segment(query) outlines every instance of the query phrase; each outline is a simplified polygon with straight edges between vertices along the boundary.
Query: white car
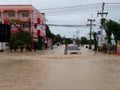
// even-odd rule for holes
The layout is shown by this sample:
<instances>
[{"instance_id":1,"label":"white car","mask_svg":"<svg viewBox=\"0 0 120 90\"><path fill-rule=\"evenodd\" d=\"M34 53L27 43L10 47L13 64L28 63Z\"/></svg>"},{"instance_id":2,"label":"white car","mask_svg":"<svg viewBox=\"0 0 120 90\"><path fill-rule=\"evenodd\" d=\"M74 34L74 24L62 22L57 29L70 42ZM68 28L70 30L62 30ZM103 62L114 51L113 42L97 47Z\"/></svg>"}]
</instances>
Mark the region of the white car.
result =
<instances>
[{"instance_id":1,"label":"white car","mask_svg":"<svg viewBox=\"0 0 120 90\"><path fill-rule=\"evenodd\" d=\"M80 49L78 46L79 45L69 45L65 48L64 53L65 54L81 54Z\"/></svg>"}]
</instances>

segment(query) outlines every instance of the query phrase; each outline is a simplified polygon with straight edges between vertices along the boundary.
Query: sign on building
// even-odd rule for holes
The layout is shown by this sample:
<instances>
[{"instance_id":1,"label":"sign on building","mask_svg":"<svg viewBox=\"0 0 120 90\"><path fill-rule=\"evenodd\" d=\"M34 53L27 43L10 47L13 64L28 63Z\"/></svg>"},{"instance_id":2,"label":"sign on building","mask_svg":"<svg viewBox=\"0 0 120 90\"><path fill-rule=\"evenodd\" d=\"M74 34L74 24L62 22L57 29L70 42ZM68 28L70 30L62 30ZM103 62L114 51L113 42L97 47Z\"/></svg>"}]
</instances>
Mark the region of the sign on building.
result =
<instances>
[{"instance_id":1,"label":"sign on building","mask_svg":"<svg viewBox=\"0 0 120 90\"><path fill-rule=\"evenodd\" d=\"M20 28L20 25L15 23L11 25L11 33L17 33L19 28Z\"/></svg>"}]
</instances>

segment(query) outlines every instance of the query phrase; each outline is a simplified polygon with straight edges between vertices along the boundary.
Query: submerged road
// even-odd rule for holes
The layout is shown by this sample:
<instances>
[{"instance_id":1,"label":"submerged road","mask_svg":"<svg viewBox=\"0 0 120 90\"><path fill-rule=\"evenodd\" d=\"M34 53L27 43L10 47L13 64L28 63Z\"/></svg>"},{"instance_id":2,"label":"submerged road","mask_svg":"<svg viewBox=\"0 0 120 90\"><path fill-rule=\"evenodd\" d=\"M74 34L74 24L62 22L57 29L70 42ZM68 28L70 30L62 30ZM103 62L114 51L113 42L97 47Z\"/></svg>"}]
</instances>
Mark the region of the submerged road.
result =
<instances>
[{"instance_id":1,"label":"submerged road","mask_svg":"<svg viewBox=\"0 0 120 90\"><path fill-rule=\"evenodd\" d=\"M15 53L3 52L5 53L0 53L0 90L120 90L120 57L116 55L112 55L97 53L92 52L94 51L90 51L82 46L81 49L82 54L76 55L64 55L64 46L58 46L60 47L56 47L52 50L46 50L34 52Z\"/></svg>"}]
</instances>

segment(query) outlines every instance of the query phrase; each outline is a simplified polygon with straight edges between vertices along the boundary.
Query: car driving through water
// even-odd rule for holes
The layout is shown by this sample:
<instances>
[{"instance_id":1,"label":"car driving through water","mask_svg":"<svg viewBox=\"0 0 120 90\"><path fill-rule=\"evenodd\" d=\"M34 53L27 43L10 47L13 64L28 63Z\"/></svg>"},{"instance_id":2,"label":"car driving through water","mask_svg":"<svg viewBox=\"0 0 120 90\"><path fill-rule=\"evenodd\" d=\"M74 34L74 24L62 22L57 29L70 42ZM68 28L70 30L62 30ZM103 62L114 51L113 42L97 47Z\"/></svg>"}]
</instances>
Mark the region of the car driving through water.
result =
<instances>
[{"instance_id":1,"label":"car driving through water","mask_svg":"<svg viewBox=\"0 0 120 90\"><path fill-rule=\"evenodd\" d=\"M81 54L80 49L78 45L70 44L66 46L65 45L64 54Z\"/></svg>"}]
</instances>

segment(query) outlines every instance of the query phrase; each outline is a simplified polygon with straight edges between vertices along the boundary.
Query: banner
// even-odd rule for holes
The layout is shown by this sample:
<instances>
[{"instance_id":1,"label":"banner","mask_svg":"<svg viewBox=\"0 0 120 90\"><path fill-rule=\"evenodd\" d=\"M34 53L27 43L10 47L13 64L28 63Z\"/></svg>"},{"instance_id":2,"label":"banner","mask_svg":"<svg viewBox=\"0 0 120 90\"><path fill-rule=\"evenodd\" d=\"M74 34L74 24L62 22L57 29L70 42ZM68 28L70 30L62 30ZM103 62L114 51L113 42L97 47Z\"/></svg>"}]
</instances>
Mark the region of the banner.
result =
<instances>
[{"instance_id":1,"label":"banner","mask_svg":"<svg viewBox=\"0 0 120 90\"><path fill-rule=\"evenodd\" d=\"M19 28L20 28L20 25L15 23L11 25L11 33L17 33Z\"/></svg>"},{"instance_id":2,"label":"banner","mask_svg":"<svg viewBox=\"0 0 120 90\"><path fill-rule=\"evenodd\" d=\"M37 36L38 36L42 35L40 34L40 30L37 30Z\"/></svg>"},{"instance_id":3,"label":"banner","mask_svg":"<svg viewBox=\"0 0 120 90\"><path fill-rule=\"evenodd\" d=\"M37 18L37 24L40 24L40 18Z\"/></svg>"},{"instance_id":4,"label":"banner","mask_svg":"<svg viewBox=\"0 0 120 90\"><path fill-rule=\"evenodd\" d=\"M40 36L44 36L42 37L46 36L45 25L38 25L37 28L37 30L40 30Z\"/></svg>"}]
</instances>

